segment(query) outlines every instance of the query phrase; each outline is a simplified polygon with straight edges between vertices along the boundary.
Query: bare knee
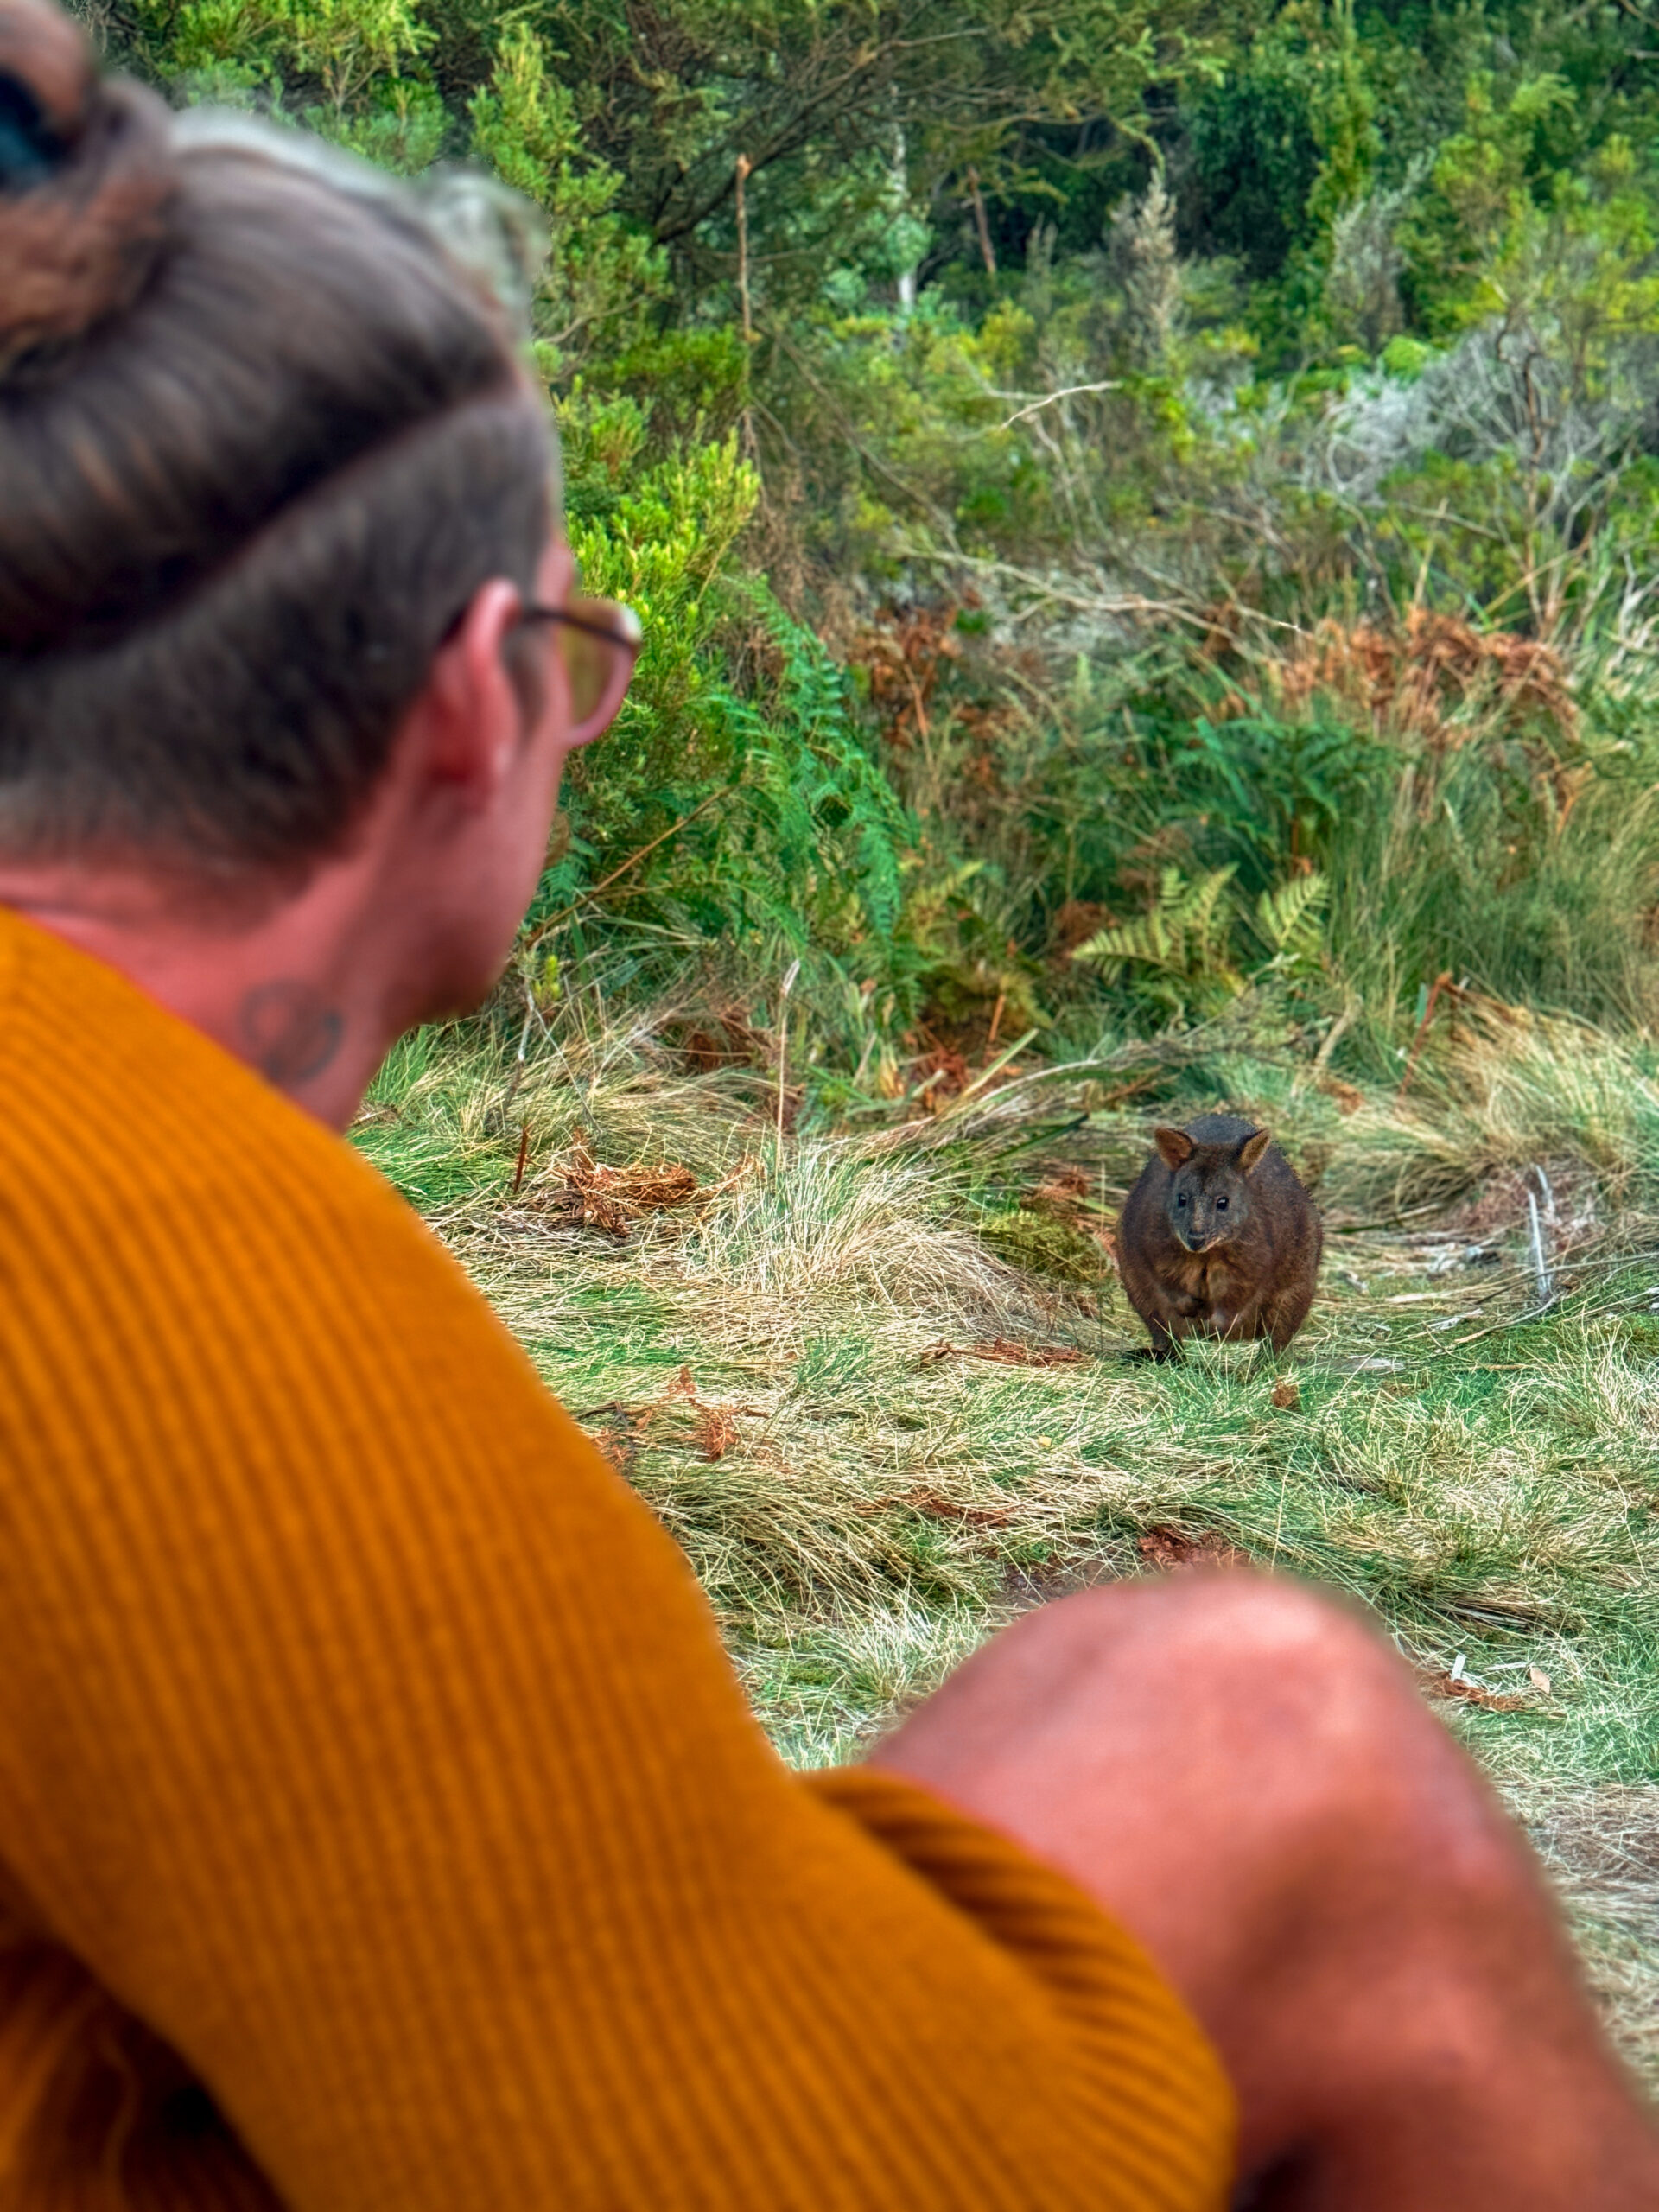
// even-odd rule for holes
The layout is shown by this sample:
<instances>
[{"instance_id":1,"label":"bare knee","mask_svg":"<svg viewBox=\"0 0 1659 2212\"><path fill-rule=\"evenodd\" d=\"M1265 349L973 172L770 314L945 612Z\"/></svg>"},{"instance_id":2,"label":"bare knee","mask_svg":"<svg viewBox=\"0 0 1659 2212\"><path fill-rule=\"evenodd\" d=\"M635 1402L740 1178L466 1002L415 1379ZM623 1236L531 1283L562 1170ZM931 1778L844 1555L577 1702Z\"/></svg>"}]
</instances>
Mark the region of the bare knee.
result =
<instances>
[{"instance_id":1,"label":"bare knee","mask_svg":"<svg viewBox=\"0 0 1659 2212\"><path fill-rule=\"evenodd\" d=\"M1191 1575L1089 1592L1032 1615L993 1642L874 1755L1017 1840L1071 1876L1141 1941L1211 2034L1240 2094L1243 2171L1337 2176L1312 2202L1447 2206L1580 2202L1559 2175L1591 2171L1604 2135L1616 2171L1650 2176L1654 2153L1634 2102L1602 2047L1563 1937L1529 1857L1472 1768L1418 1697L1408 1670L1364 1617L1294 1583L1247 1574ZM1516 2168L1547 2177L1530 2197L1509 2186ZM1637 2190L1582 2199L1621 2207L1650 2200ZM1494 2186L1471 2195L1466 2177L1484 2173Z\"/></svg>"},{"instance_id":2,"label":"bare knee","mask_svg":"<svg viewBox=\"0 0 1659 2212\"><path fill-rule=\"evenodd\" d=\"M1504 1819L1467 1762L1418 1697L1407 1668L1366 1618L1289 1580L1230 1573L1189 1574L1087 1592L1031 1614L994 1641L880 1747L874 1756L1018 1838L1109 1900L1148 1937L1179 1942L1183 1900L1201 1893L1241 1935L1363 1910L1363 1898L1391 1897L1407 1870L1433 1865L1442 1897L1499 1895L1529 1879Z\"/></svg>"},{"instance_id":3,"label":"bare knee","mask_svg":"<svg viewBox=\"0 0 1659 2212\"><path fill-rule=\"evenodd\" d=\"M1323 1792L1373 1771L1386 1743L1413 1748L1439 1733L1414 1696L1408 1675L1389 1647L1363 1616L1290 1580L1232 1572L1190 1573L1094 1589L1033 1611L988 1645L891 1737L878 1756L889 1764L900 1746L906 1762L976 1764L1068 1742L1072 1761L1083 1754L1078 1732L1096 1738L1112 1761L1128 1763L1144 1751L1155 1775L1177 1749L1220 1770L1287 1760Z\"/></svg>"}]
</instances>

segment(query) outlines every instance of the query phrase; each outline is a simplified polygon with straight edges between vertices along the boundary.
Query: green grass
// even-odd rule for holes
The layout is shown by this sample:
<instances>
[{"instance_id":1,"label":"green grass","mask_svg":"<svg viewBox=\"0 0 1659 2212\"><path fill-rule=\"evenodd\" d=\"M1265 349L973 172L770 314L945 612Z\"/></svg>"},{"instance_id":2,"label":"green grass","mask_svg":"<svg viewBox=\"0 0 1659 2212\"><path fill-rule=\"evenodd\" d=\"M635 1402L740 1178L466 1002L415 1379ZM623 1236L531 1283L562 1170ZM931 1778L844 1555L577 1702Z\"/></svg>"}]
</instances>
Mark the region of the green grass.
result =
<instances>
[{"instance_id":1,"label":"green grass","mask_svg":"<svg viewBox=\"0 0 1659 2212\"><path fill-rule=\"evenodd\" d=\"M1592 1971L1630 2054L1659 2081L1659 1231L1644 1214L1654 1090L1623 1046L1576 1024L1484 1025L1426 1074L1411 1100L1327 1096L1306 1063L1219 1039L1208 1059L1173 1051L1141 1118L1090 1105L1097 1076L1038 1077L944 1117L775 1145L761 1078L684 1077L643 1028L582 1039L540 1035L522 1065L474 1030L413 1040L385 1070L356 1136L458 1252L557 1391L683 1544L710 1597L758 1712L787 1758L805 1765L847 1758L1021 1606L1089 1582L1147 1571L1140 1541L1217 1543L1343 1589L1374 1608L1405 1656L1433 1677L1460 1669L1461 1692L1435 1701L1531 1827L1573 1909ZM1109 1275L1094 1290L1010 1264L1046 1252L1037 1229L1063 1211L1071 1243L1092 1250L1144 1148L1147 1119L1224 1100L1268 1116L1319 1186L1330 1231L1320 1299L1287 1363L1299 1402L1274 1404L1274 1374L1250 1348L1199 1348L1179 1366L1153 1366ZM685 1165L715 1196L635 1222L625 1240L560 1217L577 1136L611 1168ZM1557 1301L1539 1313L1521 1163L1544 1166ZM1057 1364L1007 1364L1008 1345L1064 1358Z\"/></svg>"}]
</instances>

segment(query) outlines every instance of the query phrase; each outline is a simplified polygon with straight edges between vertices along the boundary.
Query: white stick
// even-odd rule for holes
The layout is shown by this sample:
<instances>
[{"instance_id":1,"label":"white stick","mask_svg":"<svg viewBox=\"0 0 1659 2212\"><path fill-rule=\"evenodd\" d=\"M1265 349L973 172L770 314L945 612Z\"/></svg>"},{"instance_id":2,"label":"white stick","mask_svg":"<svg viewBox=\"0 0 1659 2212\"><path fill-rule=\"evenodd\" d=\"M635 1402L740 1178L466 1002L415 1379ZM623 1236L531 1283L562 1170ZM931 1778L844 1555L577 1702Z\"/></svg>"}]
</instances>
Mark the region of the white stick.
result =
<instances>
[{"instance_id":1,"label":"white stick","mask_svg":"<svg viewBox=\"0 0 1659 2212\"><path fill-rule=\"evenodd\" d=\"M1544 1214L1546 1221L1553 1227L1558 1220L1557 1208L1552 1187L1542 1166L1535 1164L1531 1172L1536 1177L1541 1196L1544 1201Z\"/></svg>"},{"instance_id":2,"label":"white stick","mask_svg":"<svg viewBox=\"0 0 1659 2212\"><path fill-rule=\"evenodd\" d=\"M1533 1262L1540 1301L1547 1304L1553 1297L1554 1288L1544 1251L1541 1219L1535 1192L1529 1187L1527 1196L1529 1213Z\"/></svg>"},{"instance_id":3,"label":"white stick","mask_svg":"<svg viewBox=\"0 0 1659 2212\"><path fill-rule=\"evenodd\" d=\"M1119 380L1107 380L1065 388L1039 397L1019 410L999 426L1003 431L1052 404L1074 396L1101 393L1119 388Z\"/></svg>"}]
</instances>

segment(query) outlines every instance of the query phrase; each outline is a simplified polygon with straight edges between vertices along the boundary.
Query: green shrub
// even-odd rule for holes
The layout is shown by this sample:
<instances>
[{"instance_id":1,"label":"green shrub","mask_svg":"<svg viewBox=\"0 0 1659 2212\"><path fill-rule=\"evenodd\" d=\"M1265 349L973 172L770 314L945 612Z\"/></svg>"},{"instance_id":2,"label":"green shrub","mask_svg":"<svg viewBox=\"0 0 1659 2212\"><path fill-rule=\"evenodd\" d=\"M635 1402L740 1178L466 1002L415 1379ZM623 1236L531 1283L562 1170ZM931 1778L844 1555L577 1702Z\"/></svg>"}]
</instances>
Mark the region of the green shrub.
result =
<instances>
[{"instance_id":1,"label":"green shrub","mask_svg":"<svg viewBox=\"0 0 1659 2212\"><path fill-rule=\"evenodd\" d=\"M411 176L457 156L485 164L537 207L549 247L531 303L532 358L563 426L570 535L590 585L640 609L647 645L617 728L570 769L568 846L537 893L528 979L582 972L612 991L701 991L763 1063L776 1045L778 976L802 960L790 1039L809 1115L861 1111L918 1090L907 1059L1205 1020L1246 1000L1295 1025L1346 1022L1344 1052L1392 1065L1437 975L1516 1001L1640 1025L1652 1015L1659 490L1650 397L1659 365L1659 180L1647 155L1659 118L1638 13L1479 0L1459 11L1250 0L1224 20L1187 0L1001 0L971 27L949 11L738 1L622 16L556 1L505 16L468 0L116 0L96 12L99 36L181 101L216 97L289 117ZM1421 715L1349 677L1435 621L1476 642Z\"/></svg>"}]
</instances>

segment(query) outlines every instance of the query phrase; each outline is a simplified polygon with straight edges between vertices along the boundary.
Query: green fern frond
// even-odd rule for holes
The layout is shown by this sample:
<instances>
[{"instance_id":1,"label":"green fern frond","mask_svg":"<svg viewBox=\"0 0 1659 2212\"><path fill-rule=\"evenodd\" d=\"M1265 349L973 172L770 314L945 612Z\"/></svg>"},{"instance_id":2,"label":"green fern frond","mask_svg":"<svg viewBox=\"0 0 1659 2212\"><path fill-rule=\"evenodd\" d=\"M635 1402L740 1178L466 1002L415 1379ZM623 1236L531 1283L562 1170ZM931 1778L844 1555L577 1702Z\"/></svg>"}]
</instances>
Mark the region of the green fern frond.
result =
<instances>
[{"instance_id":1,"label":"green fern frond","mask_svg":"<svg viewBox=\"0 0 1659 2212\"><path fill-rule=\"evenodd\" d=\"M1275 959L1300 963L1317 957L1321 944L1321 920L1329 890L1328 879L1315 871L1293 878L1262 894L1256 905L1256 927Z\"/></svg>"},{"instance_id":2,"label":"green fern frond","mask_svg":"<svg viewBox=\"0 0 1659 2212\"><path fill-rule=\"evenodd\" d=\"M1199 878L1186 892L1179 906L1179 923L1173 912L1170 919L1191 942L1194 952L1199 956L1198 964L1205 970L1213 966L1223 948L1226 934L1225 918L1221 910L1222 899L1236 870L1231 863ZM1177 872L1166 871L1166 877Z\"/></svg>"},{"instance_id":3,"label":"green fern frond","mask_svg":"<svg viewBox=\"0 0 1659 2212\"><path fill-rule=\"evenodd\" d=\"M1073 951L1073 958L1101 966L1103 981L1113 982L1126 964L1134 963L1185 984L1230 992L1241 987L1228 957L1231 913L1225 897L1236 869L1229 864L1188 882L1176 866L1166 867L1161 874L1156 902L1146 914L1097 931Z\"/></svg>"}]
</instances>

